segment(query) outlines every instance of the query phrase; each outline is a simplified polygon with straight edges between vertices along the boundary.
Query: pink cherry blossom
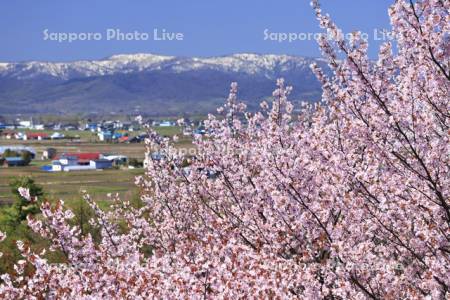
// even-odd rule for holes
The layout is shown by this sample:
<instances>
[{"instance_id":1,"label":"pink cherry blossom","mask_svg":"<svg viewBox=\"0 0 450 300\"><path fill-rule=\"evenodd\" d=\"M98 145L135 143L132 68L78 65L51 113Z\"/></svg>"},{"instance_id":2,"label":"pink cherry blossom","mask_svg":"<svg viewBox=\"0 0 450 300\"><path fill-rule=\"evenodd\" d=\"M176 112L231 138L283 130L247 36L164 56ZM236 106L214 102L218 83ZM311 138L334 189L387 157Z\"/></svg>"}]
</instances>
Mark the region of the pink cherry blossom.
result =
<instances>
[{"instance_id":1,"label":"pink cherry blossom","mask_svg":"<svg viewBox=\"0 0 450 300\"><path fill-rule=\"evenodd\" d=\"M23 258L16 263L16 273L1 275L0 295L1 299L248 299L448 299L450 295L450 108L449 101L450 79L448 42L450 1L432 0L404 1L398 0L388 9L397 44L387 43L381 47L377 61L368 59L366 42L356 33L348 44L329 16L323 14L318 2L311 1L320 25L336 39L321 38L318 43L333 72L329 76L316 65L310 66L323 86L322 102L318 103L302 103L299 115L293 115L294 107L289 100L290 86L278 79L272 99L264 101L259 112L249 112L239 100L237 83L233 83L227 100L217 116L211 115L205 120L206 134L195 136L196 155L185 170L186 157L171 141L150 130L146 145L145 174L135 179L142 192L143 206L136 208L112 195L110 211L102 211L87 193L84 198L96 215L89 223L99 228L102 237L98 242L69 222L74 216L60 201L53 205L45 201L41 206L42 217L28 217L29 227L51 241L50 250L59 250L66 258L66 263L51 263L24 243L17 243ZM22 272L29 263L36 272L26 276Z\"/></svg>"}]
</instances>

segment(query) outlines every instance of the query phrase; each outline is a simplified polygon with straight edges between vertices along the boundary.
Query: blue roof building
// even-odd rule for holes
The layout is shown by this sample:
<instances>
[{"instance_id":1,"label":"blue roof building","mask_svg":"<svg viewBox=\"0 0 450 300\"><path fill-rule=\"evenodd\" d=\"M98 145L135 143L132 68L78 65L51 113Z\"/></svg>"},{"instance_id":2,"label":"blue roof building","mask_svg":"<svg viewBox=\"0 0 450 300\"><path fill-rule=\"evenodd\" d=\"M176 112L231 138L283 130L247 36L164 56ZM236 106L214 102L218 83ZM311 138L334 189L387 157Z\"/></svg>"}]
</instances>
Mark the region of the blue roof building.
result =
<instances>
[{"instance_id":1,"label":"blue roof building","mask_svg":"<svg viewBox=\"0 0 450 300\"><path fill-rule=\"evenodd\" d=\"M25 160L20 157L6 157L5 160L5 165L9 167L20 166L26 166L27 164Z\"/></svg>"},{"instance_id":2,"label":"blue roof building","mask_svg":"<svg viewBox=\"0 0 450 300\"><path fill-rule=\"evenodd\" d=\"M9 145L5 146L0 146L0 155L2 155L5 151L9 149L10 151L21 152L27 151L31 153L33 158L34 158L36 154L36 150L34 148L30 147L23 146L19 145Z\"/></svg>"}]
</instances>

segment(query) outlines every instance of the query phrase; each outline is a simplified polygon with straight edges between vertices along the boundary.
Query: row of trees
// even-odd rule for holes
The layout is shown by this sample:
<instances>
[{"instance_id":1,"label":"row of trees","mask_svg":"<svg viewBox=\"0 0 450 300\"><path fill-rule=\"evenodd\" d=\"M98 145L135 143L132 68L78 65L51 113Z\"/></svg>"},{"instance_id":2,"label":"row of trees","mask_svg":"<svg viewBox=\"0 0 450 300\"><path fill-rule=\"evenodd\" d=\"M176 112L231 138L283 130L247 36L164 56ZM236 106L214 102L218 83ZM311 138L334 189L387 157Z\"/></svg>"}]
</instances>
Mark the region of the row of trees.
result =
<instances>
[{"instance_id":1,"label":"row of trees","mask_svg":"<svg viewBox=\"0 0 450 300\"><path fill-rule=\"evenodd\" d=\"M85 199L96 213L91 222L101 230L101 240L97 244L91 236L81 234L80 228L69 224L74 215L60 203L53 207L47 202L42 205L42 218L28 218L31 228L53 242L50 249L59 249L66 257L66 264L50 264L26 244L17 242L24 258L16 266L17 276L3 275L0 295L7 299L30 298L113 299L190 298L407 299L447 299L450 295L450 157L449 90L450 86L449 1L429 0L408 1L396 0L389 10L397 45L384 44L375 63L367 57L367 43L356 32L350 41L343 40L339 30L314 0L313 5L320 24L334 39L320 38L320 46L334 73L330 78L316 66L311 66L323 85L323 102L304 107L299 116L292 116L293 106L288 100L290 89L279 79L272 103L263 102L260 112L250 114L237 98L237 85L233 83L228 101L220 110L224 117L210 116L206 124L207 136L197 140L198 153L188 174L179 167L185 159L172 148L170 141L151 132L147 142L149 154L156 149L166 156L161 160L153 160L147 155L146 174L137 180L142 192L143 207L134 208L116 198L111 211L102 212L87 194ZM36 271L30 276L21 276L24 267L31 265Z\"/></svg>"}]
</instances>

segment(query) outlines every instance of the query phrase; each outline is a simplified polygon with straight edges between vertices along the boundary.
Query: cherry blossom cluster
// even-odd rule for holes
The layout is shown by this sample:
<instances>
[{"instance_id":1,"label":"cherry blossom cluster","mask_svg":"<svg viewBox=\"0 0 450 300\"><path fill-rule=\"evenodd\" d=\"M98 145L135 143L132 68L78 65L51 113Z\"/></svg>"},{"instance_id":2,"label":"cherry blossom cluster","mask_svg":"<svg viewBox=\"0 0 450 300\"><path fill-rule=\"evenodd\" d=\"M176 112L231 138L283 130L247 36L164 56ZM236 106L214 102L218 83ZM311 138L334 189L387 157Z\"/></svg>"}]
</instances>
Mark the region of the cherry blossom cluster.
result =
<instances>
[{"instance_id":1,"label":"cherry blossom cluster","mask_svg":"<svg viewBox=\"0 0 450 300\"><path fill-rule=\"evenodd\" d=\"M150 131L146 143L145 174L135 180L141 190L143 206L138 208L111 195L112 209L103 212L87 194L85 199L96 215L90 222L101 230L101 241L97 242L69 222L74 216L59 202L53 206L46 202L42 206L42 217L28 218L30 227L53 242L49 250L63 252L66 261L58 264L47 262L44 253L34 253L31 246L17 242L23 257L16 265L16 274L1 275L0 297L7 299L180 299L229 299L233 298L314 299L448 299L450 295L450 50L450 2L435 0L397 1L389 9L396 44L387 43L382 46L377 61L369 60L367 53L368 45L359 33L354 33L350 41L342 40L339 29L314 0L312 5L322 28L335 39L320 39L320 47L333 73L329 74L315 65L311 66L324 89L321 103L302 105L300 114L294 114L294 105L288 100L291 89L280 78L271 99L262 102L260 112L249 112L238 99L237 84L233 82L227 102L205 121L206 135L195 137L196 155L188 158L174 150L174 142ZM32 275L23 276L26 265L33 267Z\"/></svg>"}]
</instances>

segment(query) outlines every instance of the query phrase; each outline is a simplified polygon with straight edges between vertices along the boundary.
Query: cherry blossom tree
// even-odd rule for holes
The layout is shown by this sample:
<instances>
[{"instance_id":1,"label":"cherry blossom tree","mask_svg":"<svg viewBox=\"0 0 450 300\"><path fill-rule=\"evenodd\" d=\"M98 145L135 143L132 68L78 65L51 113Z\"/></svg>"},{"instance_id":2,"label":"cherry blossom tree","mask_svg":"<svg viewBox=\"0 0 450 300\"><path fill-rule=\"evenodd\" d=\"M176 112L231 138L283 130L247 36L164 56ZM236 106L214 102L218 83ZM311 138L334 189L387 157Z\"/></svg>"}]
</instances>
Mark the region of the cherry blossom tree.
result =
<instances>
[{"instance_id":1,"label":"cherry blossom tree","mask_svg":"<svg viewBox=\"0 0 450 300\"><path fill-rule=\"evenodd\" d=\"M237 84L233 83L227 103L205 121L206 136L196 136L196 156L188 158L172 142L149 130L150 136L146 143L145 175L135 180L142 191L143 208L135 208L113 196L111 210L101 211L89 196L84 197L97 215L91 222L100 228L102 239L97 244L90 235L82 235L78 227L69 224L73 213L64 209L62 200L54 208L46 201L42 206L42 218L28 217L30 227L53 242L50 251L57 249L65 254L66 263L50 264L42 253L34 253L31 246L17 242L24 258L16 264L16 274L1 276L0 297L8 299L97 299L200 298L395 299L448 299L450 295L450 104L450 53L449 18L450 2L434 0L403 1L397 0L389 10L395 42L382 45L376 62L367 57L367 43L357 31L348 42L337 26L323 13L315 0L312 4L320 24L326 32L318 42L334 74L328 76L315 65L311 66L323 86L323 97L320 103L303 105L299 114L293 115L294 106L287 100L291 89L280 79L271 101L263 101L259 112L250 113L237 97ZM23 270L30 263L35 269L31 276L23 276Z\"/></svg>"}]
</instances>

